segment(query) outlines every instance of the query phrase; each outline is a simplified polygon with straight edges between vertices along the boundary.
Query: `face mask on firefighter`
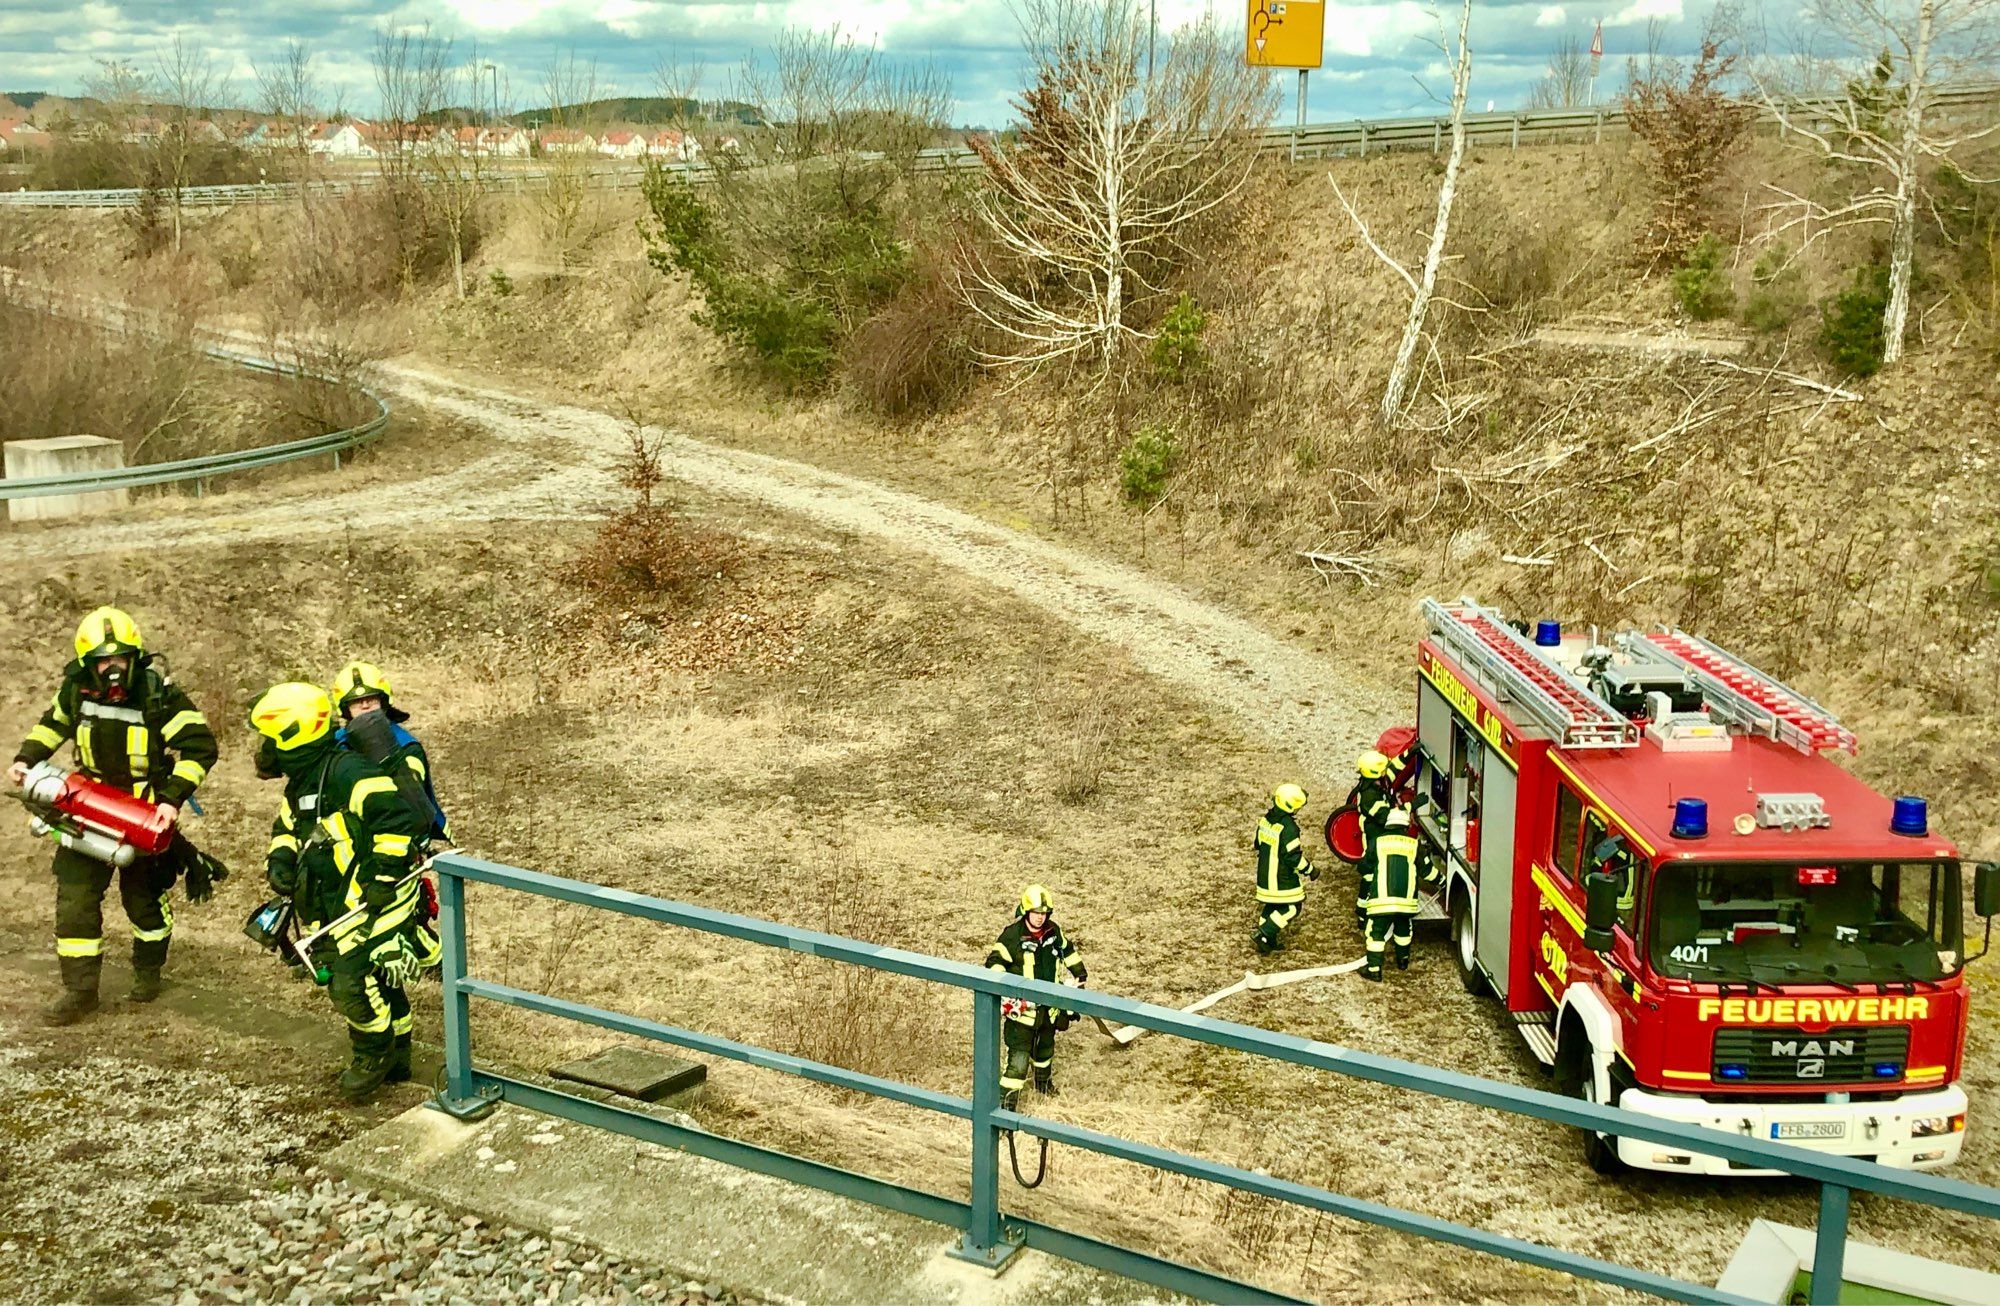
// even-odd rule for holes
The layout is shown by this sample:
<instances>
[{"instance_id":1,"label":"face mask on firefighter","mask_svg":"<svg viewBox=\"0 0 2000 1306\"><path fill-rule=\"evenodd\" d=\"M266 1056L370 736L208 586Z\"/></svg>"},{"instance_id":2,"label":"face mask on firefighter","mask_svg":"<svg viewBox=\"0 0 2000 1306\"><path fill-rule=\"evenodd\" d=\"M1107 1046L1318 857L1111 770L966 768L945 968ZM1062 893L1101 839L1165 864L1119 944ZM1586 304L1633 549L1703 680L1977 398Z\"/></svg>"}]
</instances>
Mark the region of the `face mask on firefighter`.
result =
<instances>
[{"instance_id":1,"label":"face mask on firefighter","mask_svg":"<svg viewBox=\"0 0 2000 1306\"><path fill-rule=\"evenodd\" d=\"M130 676L132 658L128 653L94 658L90 663L90 671L93 679L97 685L108 690L123 690Z\"/></svg>"}]
</instances>

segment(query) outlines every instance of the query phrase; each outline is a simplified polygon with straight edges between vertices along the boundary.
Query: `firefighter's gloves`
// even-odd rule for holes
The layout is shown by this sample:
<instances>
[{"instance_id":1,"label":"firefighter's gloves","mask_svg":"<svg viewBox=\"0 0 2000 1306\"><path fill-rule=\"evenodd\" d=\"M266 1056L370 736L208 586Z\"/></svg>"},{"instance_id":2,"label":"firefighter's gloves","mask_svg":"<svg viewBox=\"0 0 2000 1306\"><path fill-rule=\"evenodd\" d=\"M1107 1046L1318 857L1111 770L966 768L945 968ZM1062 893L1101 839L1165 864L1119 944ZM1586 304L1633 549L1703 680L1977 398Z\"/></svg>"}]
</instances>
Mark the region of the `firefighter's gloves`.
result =
<instances>
[{"instance_id":1,"label":"firefighter's gloves","mask_svg":"<svg viewBox=\"0 0 2000 1306\"><path fill-rule=\"evenodd\" d=\"M275 892L290 899L296 895L299 885L299 869L296 863L279 863L275 862L267 865L266 881Z\"/></svg>"},{"instance_id":2,"label":"firefighter's gloves","mask_svg":"<svg viewBox=\"0 0 2000 1306\"><path fill-rule=\"evenodd\" d=\"M1062 1011L1053 1018L1052 1025L1058 1032L1065 1031L1074 1023L1076 1017L1074 1013L1067 1011Z\"/></svg>"},{"instance_id":3,"label":"firefighter's gloves","mask_svg":"<svg viewBox=\"0 0 2000 1306\"><path fill-rule=\"evenodd\" d=\"M1299 870L1301 876L1310 880L1317 880L1321 873L1318 867L1309 861L1302 861Z\"/></svg>"},{"instance_id":4,"label":"firefighter's gloves","mask_svg":"<svg viewBox=\"0 0 2000 1306\"><path fill-rule=\"evenodd\" d=\"M214 885L228 879L227 868L217 859L205 853L197 853L187 864L185 875L185 886L188 902L195 904L205 903L213 897Z\"/></svg>"},{"instance_id":5,"label":"firefighter's gloves","mask_svg":"<svg viewBox=\"0 0 2000 1306\"><path fill-rule=\"evenodd\" d=\"M370 955L385 984L401 989L421 978L422 968L419 956L407 938L399 933L388 942L374 950Z\"/></svg>"},{"instance_id":6,"label":"firefighter's gloves","mask_svg":"<svg viewBox=\"0 0 2000 1306\"><path fill-rule=\"evenodd\" d=\"M361 894L363 903L372 911L379 912L385 910L394 902L398 887L394 880L369 880L363 887Z\"/></svg>"}]
</instances>

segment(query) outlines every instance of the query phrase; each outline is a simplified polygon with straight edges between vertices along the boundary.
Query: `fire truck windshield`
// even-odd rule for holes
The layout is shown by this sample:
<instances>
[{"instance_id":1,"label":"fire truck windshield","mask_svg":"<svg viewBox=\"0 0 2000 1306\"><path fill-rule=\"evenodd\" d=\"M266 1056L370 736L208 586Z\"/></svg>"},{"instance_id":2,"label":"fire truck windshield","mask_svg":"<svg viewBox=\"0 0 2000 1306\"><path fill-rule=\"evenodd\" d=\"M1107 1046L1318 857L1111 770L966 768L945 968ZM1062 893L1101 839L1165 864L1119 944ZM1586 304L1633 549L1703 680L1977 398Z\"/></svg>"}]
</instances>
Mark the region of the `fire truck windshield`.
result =
<instances>
[{"instance_id":1,"label":"fire truck windshield","mask_svg":"<svg viewBox=\"0 0 2000 1306\"><path fill-rule=\"evenodd\" d=\"M1811 865L1763 863L1670 863L1657 870L1651 908L1651 948L1654 967L1664 976L1710 982L1859 984L1938 981L1962 966L1962 908L1959 866L1951 861L1863 862Z\"/></svg>"}]
</instances>

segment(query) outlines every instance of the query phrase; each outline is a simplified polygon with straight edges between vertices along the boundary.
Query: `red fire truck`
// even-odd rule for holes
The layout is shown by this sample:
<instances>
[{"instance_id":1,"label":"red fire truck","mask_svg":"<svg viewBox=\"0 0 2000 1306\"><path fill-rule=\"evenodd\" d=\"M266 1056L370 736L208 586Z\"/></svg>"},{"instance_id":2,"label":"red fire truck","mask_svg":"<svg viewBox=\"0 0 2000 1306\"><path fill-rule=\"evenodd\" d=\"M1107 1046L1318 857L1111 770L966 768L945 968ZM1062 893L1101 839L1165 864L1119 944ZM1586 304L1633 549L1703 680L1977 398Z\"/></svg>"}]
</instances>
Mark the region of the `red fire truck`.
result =
<instances>
[{"instance_id":1,"label":"red fire truck","mask_svg":"<svg viewBox=\"0 0 2000 1306\"><path fill-rule=\"evenodd\" d=\"M1961 864L1953 844L1930 832L1923 800L1882 796L1823 754L1856 749L1856 737L1825 709L1715 645L1677 630L1617 634L1606 646L1542 621L1531 637L1490 608L1465 600L1422 605L1431 635L1419 644L1416 727L1410 773L1419 795L1416 825L1448 872L1436 906L1449 920L1455 964L1468 991L1495 996L1563 1091L1649 1115L1906 1167L1941 1168L1960 1156L1968 1105L1959 1077L1967 1019ZM1639 1140L1587 1134L1585 1158L1602 1172L1624 1165L1688 1173L1748 1173L1727 1162ZM1977 867L1974 908L1990 924L2000 900L2000 875L1989 863Z\"/></svg>"}]
</instances>

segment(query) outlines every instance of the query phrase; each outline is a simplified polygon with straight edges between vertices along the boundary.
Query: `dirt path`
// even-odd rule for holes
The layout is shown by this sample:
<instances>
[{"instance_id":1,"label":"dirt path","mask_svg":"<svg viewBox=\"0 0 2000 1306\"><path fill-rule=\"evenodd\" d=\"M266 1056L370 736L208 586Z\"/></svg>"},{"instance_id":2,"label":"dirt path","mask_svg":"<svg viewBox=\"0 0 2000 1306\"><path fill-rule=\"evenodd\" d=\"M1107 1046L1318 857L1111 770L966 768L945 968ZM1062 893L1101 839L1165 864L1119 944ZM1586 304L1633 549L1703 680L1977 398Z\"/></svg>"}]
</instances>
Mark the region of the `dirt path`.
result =
<instances>
[{"instance_id":1,"label":"dirt path","mask_svg":"<svg viewBox=\"0 0 2000 1306\"><path fill-rule=\"evenodd\" d=\"M804 463L720 446L667 432L662 445L663 470L697 494L751 502L898 549L910 550L1013 594L1094 637L1125 647L1140 666L1234 716L1248 733L1287 751L1313 774L1340 774L1344 759L1397 713L1399 702L1345 680L1333 665L1286 643L1245 620L1145 573L966 513L918 495ZM493 452L453 471L401 484L370 484L318 499L304 512L298 495L265 491L246 509L247 494L225 494L181 511L118 525L41 531L0 539L0 558L157 545L166 534L182 545L234 544L319 533L596 516L618 496L613 469L628 440L629 424L602 412L473 385L418 366L391 363L374 378L385 391L485 429L496 443ZM224 337L254 347L248 337Z\"/></svg>"}]
</instances>

